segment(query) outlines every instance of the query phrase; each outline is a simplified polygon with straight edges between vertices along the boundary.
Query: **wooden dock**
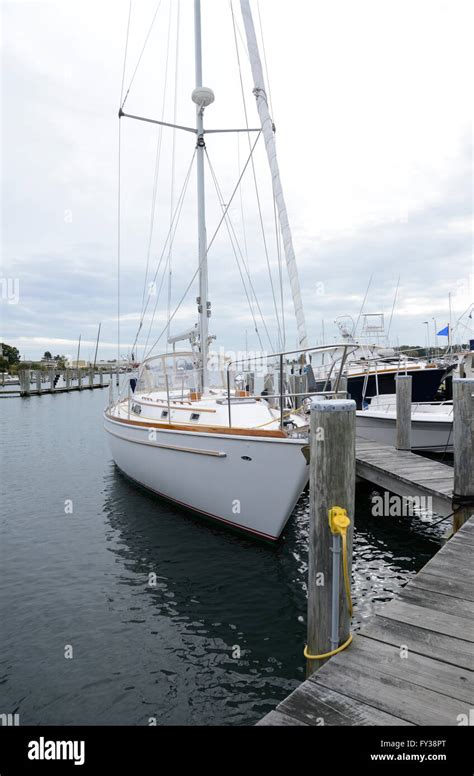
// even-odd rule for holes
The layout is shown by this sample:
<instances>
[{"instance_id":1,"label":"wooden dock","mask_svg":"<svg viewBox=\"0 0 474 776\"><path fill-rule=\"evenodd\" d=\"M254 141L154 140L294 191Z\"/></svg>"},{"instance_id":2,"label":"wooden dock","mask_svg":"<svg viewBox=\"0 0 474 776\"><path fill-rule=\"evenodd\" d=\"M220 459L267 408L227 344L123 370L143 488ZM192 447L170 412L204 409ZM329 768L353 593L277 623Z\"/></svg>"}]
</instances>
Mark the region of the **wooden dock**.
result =
<instances>
[{"instance_id":1,"label":"wooden dock","mask_svg":"<svg viewBox=\"0 0 474 776\"><path fill-rule=\"evenodd\" d=\"M87 369L81 368L74 369L70 368L54 368L47 370L39 370L23 369L19 371L19 385L16 391L0 391L0 396L17 395L21 397L39 396L49 394L69 393L74 391L91 390L103 388L108 388L110 383L104 381L104 376L109 376L111 382L113 378L113 372L107 373L102 370L96 371L92 367ZM62 383L59 382L62 377Z\"/></svg>"},{"instance_id":2,"label":"wooden dock","mask_svg":"<svg viewBox=\"0 0 474 776\"><path fill-rule=\"evenodd\" d=\"M447 516L453 513L452 503L454 479L454 471L452 467L411 452L380 444L381 443L356 438L356 473L358 477L369 481L382 489L403 497L411 498L415 497L430 498L433 511L442 516Z\"/></svg>"},{"instance_id":3,"label":"wooden dock","mask_svg":"<svg viewBox=\"0 0 474 776\"><path fill-rule=\"evenodd\" d=\"M397 599L383 606L367 626L358 633L349 647L333 657L271 712L260 721L259 725L311 726L324 725L467 725L474 706L474 579L472 558L474 554L474 515L400 593Z\"/></svg>"},{"instance_id":4,"label":"wooden dock","mask_svg":"<svg viewBox=\"0 0 474 776\"><path fill-rule=\"evenodd\" d=\"M33 389L29 390L27 394L23 395L32 396L37 396L49 394L69 393L75 391L85 391L110 387L108 383L98 384L95 383L91 385L87 384L81 385L72 385L68 387L53 388L49 387L42 388L41 390ZM18 396L21 393L16 392Z\"/></svg>"}]
</instances>

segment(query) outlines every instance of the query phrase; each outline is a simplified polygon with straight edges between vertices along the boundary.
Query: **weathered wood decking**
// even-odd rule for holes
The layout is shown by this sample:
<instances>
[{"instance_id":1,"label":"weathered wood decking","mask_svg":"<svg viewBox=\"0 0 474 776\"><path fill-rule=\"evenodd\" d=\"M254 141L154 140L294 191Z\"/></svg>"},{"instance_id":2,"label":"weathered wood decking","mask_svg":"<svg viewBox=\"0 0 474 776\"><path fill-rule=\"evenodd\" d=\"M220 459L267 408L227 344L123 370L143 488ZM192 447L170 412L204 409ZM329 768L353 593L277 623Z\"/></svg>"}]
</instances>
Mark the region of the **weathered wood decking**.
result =
<instances>
[{"instance_id":1,"label":"weathered wood decking","mask_svg":"<svg viewBox=\"0 0 474 776\"><path fill-rule=\"evenodd\" d=\"M349 648L332 658L257 724L266 725L458 725L474 706L474 515L400 593L397 599L383 606L367 626L357 634Z\"/></svg>"},{"instance_id":2,"label":"weathered wood decking","mask_svg":"<svg viewBox=\"0 0 474 776\"><path fill-rule=\"evenodd\" d=\"M454 477L454 469L447 465L408 451L397 450L393 447L362 439L356 439L356 472L359 477L367 480L381 488L401 496L411 497L418 496L430 497L433 511L442 516L446 516L452 513L452 500Z\"/></svg>"}]
</instances>

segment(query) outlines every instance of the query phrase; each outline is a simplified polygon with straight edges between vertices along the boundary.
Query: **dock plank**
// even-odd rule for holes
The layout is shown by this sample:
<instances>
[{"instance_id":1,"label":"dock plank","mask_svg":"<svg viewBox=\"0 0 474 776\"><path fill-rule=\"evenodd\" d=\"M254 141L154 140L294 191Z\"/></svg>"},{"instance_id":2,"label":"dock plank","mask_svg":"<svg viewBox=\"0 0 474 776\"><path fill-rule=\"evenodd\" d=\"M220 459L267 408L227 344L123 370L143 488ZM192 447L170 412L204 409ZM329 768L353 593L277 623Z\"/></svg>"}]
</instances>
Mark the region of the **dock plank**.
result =
<instances>
[{"instance_id":1,"label":"dock plank","mask_svg":"<svg viewBox=\"0 0 474 776\"><path fill-rule=\"evenodd\" d=\"M356 470L357 476L368 481L381 488L401 496L408 497L420 496L431 497L433 504L433 510L441 515L450 515L454 480L453 468L445 464L425 458L410 451L403 451L368 440L356 439Z\"/></svg>"},{"instance_id":2,"label":"dock plank","mask_svg":"<svg viewBox=\"0 0 474 776\"><path fill-rule=\"evenodd\" d=\"M416 725L457 725L459 714L469 714L470 704L424 688L407 680L388 675L378 670L374 665L374 661L369 665L361 668L350 660L344 667L343 682L344 694L360 702L374 706L385 712L401 718ZM335 690L341 689L341 669L331 660L307 681Z\"/></svg>"},{"instance_id":3,"label":"dock plank","mask_svg":"<svg viewBox=\"0 0 474 776\"><path fill-rule=\"evenodd\" d=\"M396 717L368 704L357 701L340 692L340 688L317 687L310 680L302 685L300 693L298 689L277 707L279 711L301 723L317 726L328 725L389 725L394 726L411 724L401 717Z\"/></svg>"},{"instance_id":4,"label":"dock plank","mask_svg":"<svg viewBox=\"0 0 474 776\"><path fill-rule=\"evenodd\" d=\"M430 656L422 655L408 650L402 652L399 646L377 641L361 635L356 638L351 646L351 663L369 671L373 668L374 662L378 671L396 678L405 680L425 688L474 705L474 683L471 671L449 664L440 662ZM332 661L334 665L344 664L342 656L338 655Z\"/></svg>"},{"instance_id":5,"label":"dock plank","mask_svg":"<svg viewBox=\"0 0 474 776\"><path fill-rule=\"evenodd\" d=\"M426 590L467 601L474 601L474 584L461 578L457 579L453 578L450 570L435 569L432 573L427 571L419 581L416 577L411 581L410 589L421 589Z\"/></svg>"},{"instance_id":6,"label":"dock plank","mask_svg":"<svg viewBox=\"0 0 474 776\"><path fill-rule=\"evenodd\" d=\"M457 597L449 596L439 592L434 592L412 585L400 594L400 600L409 602L418 606L425 606L430 609L463 617L470 620L474 620L474 601L470 601Z\"/></svg>"},{"instance_id":7,"label":"dock plank","mask_svg":"<svg viewBox=\"0 0 474 776\"><path fill-rule=\"evenodd\" d=\"M434 567L430 567L430 573L443 575L450 574L453 580L463 581L467 585L471 585L473 566L472 562L466 557L463 561L459 558L454 559L448 555L443 555L439 560L438 564Z\"/></svg>"},{"instance_id":8,"label":"dock plank","mask_svg":"<svg viewBox=\"0 0 474 776\"><path fill-rule=\"evenodd\" d=\"M256 723L257 726L301 726L306 727L310 724L293 717L291 717L279 710L274 710L270 712L263 718Z\"/></svg>"},{"instance_id":9,"label":"dock plank","mask_svg":"<svg viewBox=\"0 0 474 776\"><path fill-rule=\"evenodd\" d=\"M405 645L408 649L421 655L428 655L439 661L474 671L474 651L471 642L431 631L425 628L398 622L378 614L374 619L363 631L363 635L373 639L397 646Z\"/></svg>"},{"instance_id":10,"label":"dock plank","mask_svg":"<svg viewBox=\"0 0 474 776\"><path fill-rule=\"evenodd\" d=\"M469 623L462 617L448 614L421 606L413 604L407 601L396 600L384 609L384 617L404 624L421 626L426 630L446 635L450 635L456 638L474 643L474 623Z\"/></svg>"}]
</instances>

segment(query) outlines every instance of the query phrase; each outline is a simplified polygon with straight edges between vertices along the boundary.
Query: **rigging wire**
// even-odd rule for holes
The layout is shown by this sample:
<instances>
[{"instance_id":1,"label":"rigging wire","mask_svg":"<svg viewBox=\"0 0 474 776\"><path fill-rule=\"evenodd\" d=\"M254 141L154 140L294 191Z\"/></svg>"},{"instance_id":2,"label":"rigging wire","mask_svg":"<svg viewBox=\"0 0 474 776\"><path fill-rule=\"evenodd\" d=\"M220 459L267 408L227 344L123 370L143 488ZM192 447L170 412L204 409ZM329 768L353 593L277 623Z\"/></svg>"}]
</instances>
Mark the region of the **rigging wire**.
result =
<instances>
[{"instance_id":1,"label":"rigging wire","mask_svg":"<svg viewBox=\"0 0 474 776\"><path fill-rule=\"evenodd\" d=\"M178 203L175 220L174 229L170 237L169 245L171 250L173 245L183 206L187 189L193 166L196 150L194 150L193 156L190 164L184 185ZM146 341L144 347L144 354L148 345L157 309L168 267L170 252L168 252L159 289L155 301L153 312L148 330ZM166 248L166 242L160 259L160 265L164 256ZM158 266L157 275L158 275L159 268Z\"/></svg>"},{"instance_id":2,"label":"rigging wire","mask_svg":"<svg viewBox=\"0 0 474 776\"><path fill-rule=\"evenodd\" d=\"M259 216L261 230L264 247L273 300L278 332L278 338L281 345L283 341L273 280L271 269L262 211L254 160L252 155L252 169L255 189ZM249 145L250 148L251 142L249 128L248 114L247 110L240 57L238 46L237 32L233 7L232 0L229 0L232 20L237 62L238 63L239 75L243 105Z\"/></svg>"},{"instance_id":3,"label":"rigging wire","mask_svg":"<svg viewBox=\"0 0 474 776\"><path fill-rule=\"evenodd\" d=\"M196 149L194 149L193 153L176 207L173 219L167 234L157 268L150 286L154 287L161 265L168 243L168 241L171 237L174 225L177 218L179 219L179 215L181 208L181 204L185 194L193 166L196 153ZM150 301L151 295L149 294L143 311L141 315L139 324L134 341L134 347L136 345L144 320L148 307Z\"/></svg>"},{"instance_id":4,"label":"rigging wire","mask_svg":"<svg viewBox=\"0 0 474 776\"><path fill-rule=\"evenodd\" d=\"M173 312L165 326L147 353L147 357L151 353L167 329L169 325L176 315L194 282L200 270L202 264L206 259L211 248L216 238L222 224L228 212L248 166L250 164L255 148L262 133L260 129L250 152L249 156L243 168L235 187L227 204L224 212L219 221L205 252L187 286Z\"/></svg>"},{"instance_id":5,"label":"rigging wire","mask_svg":"<svg viewBox=\"0 0 474 776\"><path fill-rule=\"evenodd\" d=\"M263 350L263 343L260 336L253 307L244 278L235 246L236 245L245 267L242 252L230 216L227 214L225 221L229 237L232 247L244 290L252 317L254 325L254 330L257 335L261 349ZM205 152L211 174L222 210L224 211L225 207L224 200L214 169L206 148ZM257 299L256 300L259 313L271 348L273 349L273 345L270 338L268 330ZM256 296L250 278L249 283L256 299Z\"/></svg>"},{"instance_id":6,"label":"rigging wire","mask_svg":"<svg viewBox=\"0 0 474 776\"><path fill-rule=\"evenodd\" d=\"M118 127L117 168L118 185L117 186L117 369L119 371L121 343L121 329L120 325L121 311L121 286L120 282L121 266L121 144L121 122L119 118ZM129 7L125 41L124 55L121 86L120 104L122 104L123 93L126 69L130 28L132 4L132 0L130 0ZM118 378L119 372L116 373Z\"/></svg>"},{"instance_id":7,"label":"rigging wire","mask_svg":"<svg viewBox=\"0 0 474 776\"><path fill-rule=\"evenodd\" d=\"M245 222L245 217L244 213L243 200L242 187L239 187L239 194L241 217L243 238L244 242L245 257L246 259L247 265L249 265L247 238ZM240 153L240 133L237 133L237 153L238 169L240 169L241 162ZM250 274L250 267L248 270L248 274Z\"/></svg>"},{"instance_id":8,"label":"rigging wire","mask_svg":"<svg viewBox=\"0 0 474 776\"><path fill-rule=\"evenodd\" d=\"M358 317L354 328L354 332L353 336L356 337L358 326L365 304L368 294L372 281L373 275L371 274L363 301L361 307L359 311Z\"/></svg>"},{"instance_id":9,"label":"rigging wire","mask_svg":"<svg viewBox=\"0 0 474 776\"><path fill-rule=\"evenodd\" d=\"M282 349L285 350L286 346L286 328L285 315L284 300L283 277L282 250L281 252L281 239L278 221L276 198L273 196L273 204L274 220L276 241L278 264L280 291L281 314L282 318L283 345Z\"/></svg>"},{"instance_id":10,"label":"rigging wire","mask_svg":"<svg viewBox=\"0 0 474 776\"><path fill-rule=\"evenodd\" d=\"M245 221L245 216L243 202L242 185L239 189L240 212L242 225L242 230L244 245L245 259L238 242L240 254L242 258L242 262L249 280L249 283L263 323L264 323L263 316L260 309L258 299L254 289L251 277L251 266L249 260L247 236ZM241 166L240 145L240 133L237 133L237 165L239 170Z\"/></svg>"},{"instance_id":11,"label":"rigging wire","mask_svg":"<svg viewBox=\"0 0 474 776\"><path fill-rule=\"evenodd\" d=\"M132 6L132 0L130 0L129 5L128 18L126 30L126 37L124 53L124 57L122 75L121 85L120 100L120 105L122 105L125 79L127 59L129 39L130 29L131 16Z\"/></svg>"},{"instance_id":12,"label":"rigging wire","mask_svg":"<svg viewBox=\"0 0 474 776\"><path fill-rule=\"evenodd\" d=\"M398 294L400 280L400 276L399 274L398 278L394 297L389 324L389 325L386 337L387 337L387 341L388 343L388 338L390 333L392 322L393 317L396 303Z\"/></svg>"},{"instance_id":13,"label":"rigging wire","mask_svg":"<svg viewBox=\"0 0 474 776\"><path fill-rule=\"evenodd\" d=\"M153 282L153 287L155 287L160 268L165 254L168 241L172 244L174 241L186 193L191 175L196 154L195 148L191 159L176 207L173 219L166 239L163 248ZM168 258L164 264L163 274L157 296L156 297L145 344L143 350L145 354L154 321L168 263ZM148 305L149 297L147 303Z\"/></svg>"},{"instance_id":14,"label":"rigging wire","mask_svg":"<svg viewBox=\"0 0 474 776\"><path fill-rule=\"evenodd\" d=\"M173 123L177 124L177 100L178 84L179 50L180 20L180 0L177 0L176 31L175 58L174 98ZM171 185L170 204L170 222L171 224L174 204L175 172L176 148L176 128L173 128L172 141ZM170 245L168 260L168 283L167 306L167 318L169 319L171 308L172 276L172 246ZM168 340L170 335L170 331L168 326L166 348L168 348Z\"/></svg>"},{"instance_id":15,"label":"rigging wire","mask_svg":"<svg viewBox=\"0 0 474 776\"><path fill-rule=\"evenodd\" d=\"M126 92L125 96L121 102L121 109L123 110L124 107L134 80L139 67L150 36L156 19L163 0L159 0L158 4L153 17L147 34L137 62L134 70L132 76L130 83Z\"/></svg>"},{"instance_id":16,"label":"rigging wire","mask_svg":"<svg viewBox=\"0 0 474 776\"><path fill-rule=\"evenodd\" d=\"M121 122L119 119L118 136L118 168L117 213L117 369L119 369L120 357L120 339L121 333L120 326L121 304L120 292L121 292L120 276L121 268Z\"/></svg>"},{"instance_id":17,"label":"rigging wire","mask_svg":"<svg viewBox=\"0 0 474 776\"><path fill-rule=\"evenodd\" d=\"M228 220L226 217L226 226L228 234L234 255L241 279L251 315L253 320L255 333L256 333L262 350L263 350L263 346L255 317L254 312L240 264L232 235L233 230L232 225L229 226ZM222 211L225 209L225 204L213 169L210 162L209 158L207 158L212 177Z\"/></svg>"},{"instance_id":18,"label":"rigging wire","mask_svg":"<svg viewBox=\"0 0 474 776\"><path fill-rule=\"evenodd\" d=\"M163 133L163 126L160 126L158 132L155 159L155 165L153 187L152 200L150 212L150 218L145 271L142 298L142 311L144 307L151 251L154 229L159 174L160 170ZM171 8L171 1L169 7L166 60L164 75L164 85L161 110L161 121L163 121L165 112L167 92L170 48L171 23L172 19Z\"/></svg>"}]
</instances>

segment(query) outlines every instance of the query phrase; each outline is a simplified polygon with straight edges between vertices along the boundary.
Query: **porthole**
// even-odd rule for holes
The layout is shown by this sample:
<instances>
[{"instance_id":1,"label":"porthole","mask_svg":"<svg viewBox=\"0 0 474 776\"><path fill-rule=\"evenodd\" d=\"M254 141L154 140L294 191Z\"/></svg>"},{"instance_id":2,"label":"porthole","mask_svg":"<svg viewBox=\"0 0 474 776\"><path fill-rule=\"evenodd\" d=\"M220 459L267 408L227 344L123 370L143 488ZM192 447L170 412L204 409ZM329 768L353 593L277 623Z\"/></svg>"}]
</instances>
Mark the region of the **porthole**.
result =
<instances>
[{"instance_id":1,"label":"porthole","mask_svg":"<svg viewBox=\"0 0 474 776\"><path fill-rule=\"evenodd\" d=\"M252 459L251 457L247 456L241 456L242 460L247 461L251 461Z\"/></svg>"},{"instance_id":2,"label":"porthole","mask_svg":"<svg viewBox=\"0 0 474 776\"><path fill-rule=\"evenodd\" d=\"M167 418L168 416L168 410L163 410L161 414L161 418Z\"/></svg>"},{"instance_id":3,"label":"porthole","mask_svg":"<svg viewBox=\"0 0 474 776\"><path fill-rule=\"evenodd\" d=\"M193 421L198 421L200 417L200 414L198 413L191 413L190 420Z\"/></svg>"}]
</instances>

